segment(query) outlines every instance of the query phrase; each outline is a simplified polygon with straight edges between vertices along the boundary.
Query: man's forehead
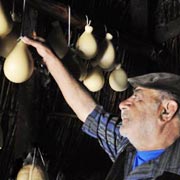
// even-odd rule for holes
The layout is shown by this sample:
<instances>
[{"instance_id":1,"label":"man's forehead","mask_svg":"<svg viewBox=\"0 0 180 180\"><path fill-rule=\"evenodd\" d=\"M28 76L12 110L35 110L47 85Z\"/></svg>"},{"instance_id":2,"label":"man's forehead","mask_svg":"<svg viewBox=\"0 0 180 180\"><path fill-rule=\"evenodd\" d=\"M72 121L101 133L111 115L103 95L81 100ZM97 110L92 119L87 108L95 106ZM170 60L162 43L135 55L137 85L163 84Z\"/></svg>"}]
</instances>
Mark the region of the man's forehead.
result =
<instances>
[{"instance_id":1,"label":"man's forehead","mask_svg":"<svg viewBox=\"0 0 180 180\"><path fill-rule=\"evenodd\" d=\"M146 90L151 88L147 88L140 86L138 86L136 87L132 90L136 92L137 91L141 91Z\"/></svg>"},{"instance_id":2,"label":"man's forehead","mask_svg":"<svg viewBox=\"0 0 180 180\"><path fill-rule=\"evenodd\" d=\"M137 86L137 87L133 89L133 91L134 93L139 92L154 92L155 93L160 91L152 88L148 88L140 86Z\"/></svg>"}]
</instances>

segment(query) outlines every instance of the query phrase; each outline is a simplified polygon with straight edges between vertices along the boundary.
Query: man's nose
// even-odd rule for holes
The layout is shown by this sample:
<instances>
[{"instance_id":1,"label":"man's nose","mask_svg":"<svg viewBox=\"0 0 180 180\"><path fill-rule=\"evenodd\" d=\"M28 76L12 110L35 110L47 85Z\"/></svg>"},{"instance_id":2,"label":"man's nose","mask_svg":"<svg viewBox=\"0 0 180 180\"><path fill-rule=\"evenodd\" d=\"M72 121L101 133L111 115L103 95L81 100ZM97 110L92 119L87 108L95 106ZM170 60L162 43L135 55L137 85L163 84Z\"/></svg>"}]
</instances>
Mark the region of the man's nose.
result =
<instances>
[{"instance_id":1,"label":"man's nose","mask_svg":"<svg viewBox=\"0 0 180 180\"><path fill-rule=\"evenodd\" d=\"M132 104L132 100L131 102L130 98L129 98L125 100L121 102L120 102L119 106L120 110L129 108Z\"/></svg>"}]
</instances>

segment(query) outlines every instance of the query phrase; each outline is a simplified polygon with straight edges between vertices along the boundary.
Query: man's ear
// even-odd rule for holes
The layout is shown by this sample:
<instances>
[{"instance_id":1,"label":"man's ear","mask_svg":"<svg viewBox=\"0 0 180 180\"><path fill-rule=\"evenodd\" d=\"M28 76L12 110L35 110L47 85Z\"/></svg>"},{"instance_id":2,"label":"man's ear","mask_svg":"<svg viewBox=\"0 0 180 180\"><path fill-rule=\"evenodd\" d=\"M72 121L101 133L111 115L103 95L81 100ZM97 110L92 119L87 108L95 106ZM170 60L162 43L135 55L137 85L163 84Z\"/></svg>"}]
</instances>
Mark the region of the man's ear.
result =
<instances>
[{"instance_id":1,"label":"man's ear","mask_svg":"<svg viewBox=\"0 0 180 180\"><path fill-rule=\"evenodd\" d=\"M169 100L163 103L163 109L161 113L161 120L166 121L166 122L171 120L174 116L176 113L178 109L178 103L176 101L172 100Z\"/></svg>"}]
</instances>

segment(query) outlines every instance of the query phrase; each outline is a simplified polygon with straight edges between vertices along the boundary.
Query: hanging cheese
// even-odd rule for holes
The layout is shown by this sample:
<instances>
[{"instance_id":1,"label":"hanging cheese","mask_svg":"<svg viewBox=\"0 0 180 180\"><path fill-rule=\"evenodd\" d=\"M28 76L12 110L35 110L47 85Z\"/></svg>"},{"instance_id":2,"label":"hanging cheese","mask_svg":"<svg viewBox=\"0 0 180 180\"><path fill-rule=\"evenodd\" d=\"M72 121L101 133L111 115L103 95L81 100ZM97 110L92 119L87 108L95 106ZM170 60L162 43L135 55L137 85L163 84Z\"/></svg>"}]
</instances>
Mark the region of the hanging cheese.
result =
<instances>
[{"instance_id":1,"label":"hanging cheese","mask_svg":"<svg viewBox=\"0 0 180 180\"><path fill-rule=\"evenodd\" d=\"M13 26L11 21L10 23L10 21L5 13L5 11L2 5L1 0L0 2L0 38L4 38L5 36L11 32Z\"/></svg>"},{"instance_id":2,"label":"hanging cheese","mask_svg":"<svg viewBox=\"0 0 180 180\"><path fill-rule=\"evenodd\" d=\"M104 78L102 71L98 68L94 68L86 77L83 82L83 83L90 91L95 92L101 90L103 86L105 81Z\"/></svg>"},{"instance_id":3,"label":"hanging cheese","mask_svg":"<svg viewBox=\"0 0 180 180\"><path fill-rule=\"evenodd\" d=\"M115 91L120 92L126 90L128 82L127 84L127 75L125 71L121 68L121 65L118 65L115 70L112 71L109 77L109 83L111 88Z\"/></svg>"},{"instance_id":4,"label":"hanging cheese","mask_svg":"<svg viewBox=\"0 0 180 180\"><path fill-rule=\"evenodd\" d=\"M88 24L88 25L85 26L85 30L82 34L78 39L76 44L76 48L79 55L83 58L88 60L96 56L97 50L97 44L95 39L92 33L93 29L93 27Z\"/></svg>"},{"instance_id":5,"label":"hanging cheese","mask_svg":"<svg viewBox=\"0 0 180 180\"><path fill-rule=\"evenodd\" d=\"M14 48L9 54L6 59L4 63L4 67L3 68L5 76L11 81L15 83L21 83L29 79L33 72L34 66L34 62L26 44L25 44L21 41L19 41Z\"/></svg>"},{"instance_id":6,"label":"hanging cheese","mask_svg":"<svg viewBox=\"0 0 180 180\"><path fill-rule=\"evenodd\" d=\"M44 180L46 179L45 176L44 172L42 170L39 166L33 165L26 165L24 166L20 169L20 170L17 175L17 179L15 180Z\"/></svg>"},{"instance_id":7,"label":"hanging cheese","mask_svg":"<svg viewBox=\"0 0 180 180\"><path fill-rule=\"evenodd\" d=\"M114 63L115 59L115 50L111 41L113 37L110 33L108 33L107 32L105 41L106 45L106 48L102 51L104 52L99 52L101 53L100 57L98 57L99 66L104 69L108 69L112 67Z\"/></svg>"}]
</instances>

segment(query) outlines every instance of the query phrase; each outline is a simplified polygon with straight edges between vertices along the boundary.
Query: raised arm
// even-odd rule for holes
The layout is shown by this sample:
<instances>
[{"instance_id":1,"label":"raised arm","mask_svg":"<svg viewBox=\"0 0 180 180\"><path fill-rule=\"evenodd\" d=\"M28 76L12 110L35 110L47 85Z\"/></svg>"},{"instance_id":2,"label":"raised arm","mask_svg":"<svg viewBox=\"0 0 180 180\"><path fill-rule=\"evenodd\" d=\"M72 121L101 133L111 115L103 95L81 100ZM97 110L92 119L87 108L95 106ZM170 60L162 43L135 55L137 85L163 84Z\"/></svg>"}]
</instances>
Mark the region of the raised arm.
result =
<instances>
[{"instance_id":1,"label":"raised arm","mask_svg":"<svg viewBox=\"0 0 180 180\"><path fill-rule=\"evenodd\" d=\"M23 37L22 40L23 42L36 48L37 51L40 56L42 56L43 60L47 67L49 71L57 83L66 101L76 114L80 120L84 122L87 117L91 111L95 108L96 104L92 97L89 94L85 89L81 87L79 83L73 77L64 66L60 60L53 53L50 49L40 42L30 39L26 37Z\"/></svg>"}]
</instances>

